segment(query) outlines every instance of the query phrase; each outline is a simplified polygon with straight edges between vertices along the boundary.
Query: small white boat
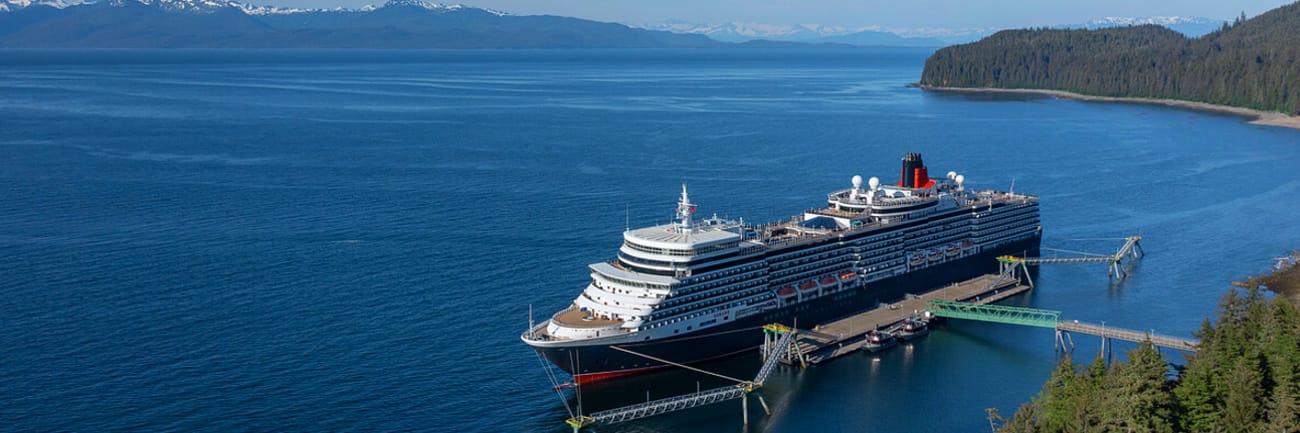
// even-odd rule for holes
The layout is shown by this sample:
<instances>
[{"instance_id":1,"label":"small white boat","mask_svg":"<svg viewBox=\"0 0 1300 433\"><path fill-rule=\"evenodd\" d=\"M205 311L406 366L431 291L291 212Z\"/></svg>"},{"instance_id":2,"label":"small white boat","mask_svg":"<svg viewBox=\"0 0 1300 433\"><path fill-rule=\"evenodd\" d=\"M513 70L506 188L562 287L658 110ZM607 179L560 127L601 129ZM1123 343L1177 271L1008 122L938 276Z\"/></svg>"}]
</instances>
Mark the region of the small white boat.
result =
<instances>
[{"instance_id":1,"label":"small white boat","mask_svg":"<svg viewBox=\"0 0 1300 433\"><path fill-rule=\"evenodd\" d=\"M885 350L896 345L896 338L887 331L873 330L866 334L863 346L863 350L870 352L876 352Z\"/></svg>"},{"instance_id":2,"label":"small white boat","mask_svg":"<svg viewBox=\"0 0 1300 433\"><path fill-rule=\"evenodd\" d=\"M905 340L910 340L922 337L929 334L928 321L918 318L909 317L902 322L902 324L898 330L898 338Z\"/></svg>"}]
</instances>

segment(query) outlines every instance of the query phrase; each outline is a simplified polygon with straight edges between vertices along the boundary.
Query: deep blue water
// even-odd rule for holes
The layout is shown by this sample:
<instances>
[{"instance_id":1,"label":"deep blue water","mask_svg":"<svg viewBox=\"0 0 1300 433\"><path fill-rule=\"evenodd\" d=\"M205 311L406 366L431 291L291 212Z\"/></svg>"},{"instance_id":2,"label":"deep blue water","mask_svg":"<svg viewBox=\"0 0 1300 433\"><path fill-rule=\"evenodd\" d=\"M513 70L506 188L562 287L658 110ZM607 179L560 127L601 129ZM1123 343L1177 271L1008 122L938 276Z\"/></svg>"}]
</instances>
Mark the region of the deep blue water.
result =
<instances>
[{"instance_id":1,"label":"deep blue water","mask_svg":"<svg viewBox=\"0 0 1300 433\"><path fill-rule=\"evenodd\" d=\"M364 52L194 51L0 52L0 431L567 431L565 410L531 351L519 341L531 303L540 318L568 304L587 280L585 264L612 258L629 215L633 226L668 221L682 181L702 210L758 222L783 218L824 202L824 193L847 186L853 174L891 179L904 152L922 152L932 172L961 171L977 188L1006 188L1041 195L1045 247L1107 253L1120 242L1087 240L1141 234L1148 254L1123 284L1108 284L1103 266L1050 266L1040 271L1037 289L1013 304L1064 310L1067 317L1183 336L1198 326L1233 280L1265 271L1271 258L1300 245L1300 131L1250 125L1237 118L1158 107L1033 98L946 96L904 87L918 78L927 50L854 50ZM1050 330L951 322L920 342L876 356L854 356L807 370L782 370L762 392L776 414L741 429L738 402L606 428L596 431L867 431L894 432L983 431L987 406L1009 413L1038 390L1056 362ZM586 411L718 384L697 374L675 372L583 388ZM736 375L751 376L759 361L751 356L709 366ZM1095 357L1097 342L1080 337L1076 357Z\"/></svg>"}]
</instances>

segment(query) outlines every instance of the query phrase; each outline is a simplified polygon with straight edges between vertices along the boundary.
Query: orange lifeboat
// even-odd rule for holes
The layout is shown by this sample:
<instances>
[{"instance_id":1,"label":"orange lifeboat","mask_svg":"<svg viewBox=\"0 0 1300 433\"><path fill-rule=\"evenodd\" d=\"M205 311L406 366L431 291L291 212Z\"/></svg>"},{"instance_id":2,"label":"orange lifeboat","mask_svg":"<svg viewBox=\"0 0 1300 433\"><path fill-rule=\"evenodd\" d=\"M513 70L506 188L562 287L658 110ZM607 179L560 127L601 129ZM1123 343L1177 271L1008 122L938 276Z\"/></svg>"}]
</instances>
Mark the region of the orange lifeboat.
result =
<instances>
[{"instance_id":1,"label":"orange lifeboat","mask_svg":"<svg viewBox=\"0 0 1300 433\"><path fill-rule=\"evenodd\" d=\"M808 281L803 283L799 286L802 291L808 291L815 290L817 286L815 282L813 281Z\"/></svg>"}]
</instances>

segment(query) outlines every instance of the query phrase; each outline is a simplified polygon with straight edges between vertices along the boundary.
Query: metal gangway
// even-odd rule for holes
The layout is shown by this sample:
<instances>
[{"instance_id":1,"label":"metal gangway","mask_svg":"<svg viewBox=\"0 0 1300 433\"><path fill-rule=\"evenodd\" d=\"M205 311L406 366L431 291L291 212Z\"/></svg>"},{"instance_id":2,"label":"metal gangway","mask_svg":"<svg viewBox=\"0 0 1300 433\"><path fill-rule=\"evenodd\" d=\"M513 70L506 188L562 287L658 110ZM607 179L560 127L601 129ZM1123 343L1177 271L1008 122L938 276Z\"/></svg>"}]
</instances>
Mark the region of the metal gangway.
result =
<instances>
[{"instance_id":1,"label":"metal gangway","mask_svg":"<svg viewBox=\"0 0 1300 433\"><path fill-rule=\"evenodd\" d=\"M1061 311L939 300L932 300L927 303L927 311L939 317L1048 328L1056 330L1056 348L1065 349L1068 341L1068 348L1073 349L1074 345L1070 333L1078 333L1102 337L1102 354L1109 354L1108 340L1119 340L1139 343L1150 342L1155 346L1189 352L1196 352L1200 343L1196 340L1156 334L1150 331L1138 331L1110 326L1074 321L1060 320Z\"/></svg>"},{"instance_id":2,"label":"metal gangway","mask_svg":"<svg viewBox=\"0 0 1300 433\"><path fill-rule=\"evenodd\" d=\"M1131 236L1122 239L1126 241L1113 255L1093 255L1085 253L1080 256L1058 257L1031 257L1001 256L997 258L1001 263L1014 265L1069 264L1102 263L1108 263L1108 277L1122 281L1127 275L1123 261L1128 260L1136 260L1144 256L1144 252L1140 244L1141 236Z\"/></svg>"},{"instance_id":3,"label":"metal gangway","mask_svg":"<svg viewBox=\"0 0 1300 433\"><path fill-rule=\"evenodd\" d=\"M1028 326L1051 328L1055 329L1060 321L1061 311L1026 308L965 302L940 300L936 299L927 302L927 311L936 316L957 319L961 319Z\"/></svg>"},{"instance_id":4,"label":"metal gangway","mask_svg":"<svg viewBox=\"0 0 1300 433\"><path fill-rule=\"evenodd\" d=\"M1103 337L1103 347L1107 339L1135 342L1139 343L1149 341L1156 346L1190 352L1197 352L1199 343L1197 340L1169 336L1157 334L1151 331L1137 331L1098 324L1074 321L1062 321L1057 328L1059 332L1072 332Z\"/></svg>"},{"instance_id":5,"label":"metal gangway","mask_svg":"<svg viewBox=\"0 0 1300 433\"><path fill-rule=\"evenodd\" d=\"M754 379L747 381L731 378L692 367L641 354L636 354L661 362L729 379L738 382L737 384L699 391L692 393L592 413L588 415L579 414L566 420L566 424L570 425L575 433L584 427L596 424L612 424L738 399L742 399L742 417L744 424L748 424L748 395L754 393L766 414L770 416L770 410L760 394L755 393L765 382L775 369L776 365L794 349L794 328L779 324L764 325L765 340L762 348L764 361ZM626 349L612 346L617 349L630 353L636 353Z\"/></svg>"}]
</instances>

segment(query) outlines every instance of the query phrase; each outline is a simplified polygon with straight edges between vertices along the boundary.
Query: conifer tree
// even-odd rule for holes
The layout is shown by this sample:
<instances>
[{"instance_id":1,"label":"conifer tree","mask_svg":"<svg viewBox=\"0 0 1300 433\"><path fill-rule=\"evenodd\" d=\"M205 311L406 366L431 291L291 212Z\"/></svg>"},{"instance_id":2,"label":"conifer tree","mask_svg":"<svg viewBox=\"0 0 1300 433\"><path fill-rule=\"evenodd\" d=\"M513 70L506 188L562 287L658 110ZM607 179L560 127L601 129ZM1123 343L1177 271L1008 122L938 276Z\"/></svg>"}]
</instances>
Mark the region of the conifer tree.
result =
<instances>
[{"instance_id":1,"label":"conifer tree","mask_svg":"<svg viewBox=\"0 0 1300 433\"><path fill-rule=\"evenodd\" d=\"M1222 417L1214 430L1226 433L1252 433L1260 430L1259 422L1263 414L1262 409L1258 396L1260 389L1260 379L1255 367L1244 357L1239 359L1229 371L1231 372L1224 382Z\"/></svg>"},{"instance_id":2,"label":"conifer tree","mask_svg":"<svg viewBox=\"0 0 1300 433\"><path fill-rule=\"evenodd\" d=\"M1032 403L1025 403L1020 406L1011 419L1007 420L999 432L1006 433L1040 433L1036 422L1039 416L1038 407Z\"/></svg>"},{"instance_id":3,"label":"conifer tree","mask_svg":"<svg viewBox=\"0 0 1300 433\"><path fill-rule=\"evenodd\" d=\"M1269 299L1262 295L1262 279L1253 278L1235 284L1221 300L1216 321L1206 320L1194 335L1200 339L1197 353L1187 356L1187 366L1177 367L1178 377L1169 381L1167 363L1149 341L1125 353L1126 361L1108 367L1101 357L1079 372L1068 357L1059 364L1039 395L1003 424L1001 432L1068 433L1114 432L1141 433L1201 432L1228 433L1265 432L1300 432L1300 309L1279 297Z\"/></svg>"}]
</instances>

